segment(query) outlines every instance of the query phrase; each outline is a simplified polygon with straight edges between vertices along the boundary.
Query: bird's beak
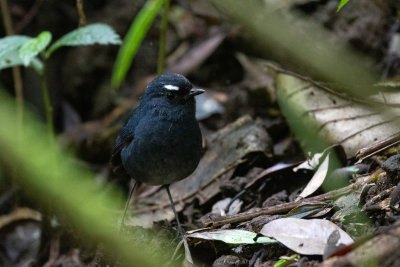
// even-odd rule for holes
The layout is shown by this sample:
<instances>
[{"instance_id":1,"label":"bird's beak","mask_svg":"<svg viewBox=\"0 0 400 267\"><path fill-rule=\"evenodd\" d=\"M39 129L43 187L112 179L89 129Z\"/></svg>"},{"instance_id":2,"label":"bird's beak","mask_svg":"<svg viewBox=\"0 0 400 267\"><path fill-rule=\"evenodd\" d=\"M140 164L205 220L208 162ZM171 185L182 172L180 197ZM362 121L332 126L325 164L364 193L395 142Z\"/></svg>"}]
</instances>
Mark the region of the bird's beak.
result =
<instances>
[{"instance_id":1,"label":"bird's beak","mask_svg":"<svg viewBox=\"0 0 400 267\"><path fill-rule=\"evenodd\" d=\"M186 101L188 98L189 100L189 98L194 96L197 95L204 93L205 91L204 89L192 88L189 93L189 94L185 96Z\"/></svg>"}]
</instances>

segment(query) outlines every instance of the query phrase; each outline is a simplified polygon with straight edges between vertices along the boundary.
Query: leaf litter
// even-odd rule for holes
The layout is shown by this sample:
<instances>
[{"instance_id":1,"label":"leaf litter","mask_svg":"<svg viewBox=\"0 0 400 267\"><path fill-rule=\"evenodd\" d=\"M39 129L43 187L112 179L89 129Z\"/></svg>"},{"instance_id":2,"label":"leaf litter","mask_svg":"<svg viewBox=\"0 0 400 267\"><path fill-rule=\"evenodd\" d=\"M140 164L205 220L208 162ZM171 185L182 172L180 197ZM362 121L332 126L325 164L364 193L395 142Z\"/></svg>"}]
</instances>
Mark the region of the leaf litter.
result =
<instances>
[{"instance_id":1,"label":"leaf litter","mask_svg":"<svg viewBox=\"0 0 400 267\"><path fill-rule=\"evenodd\" d=\"M359 264L364 261L383 261L398 257L399 233L394 221L398 213L398 181L387 176L383 164L388 156L400 153L394 146L398 130L396 123L400 96L396 91L380 93L369 98L393 110L389 117L382 112L345 95L336 93L331 87L278 67L269 68L272 63L231 47L242 33L235 28L227 28L214 10L200 1L193 1L182 16L189 16L190 27L185 26L182 17L173 21L177 33L173 32L168 67L190 76L198 84L210 90L209 99L213 104L200 118L205 141L205 153L197 171L187 179L170 187L186 230L198 230L187 232L191 242L191 250L202 252L196 260L219 267L228 262L253 266L264 264L268 266L275 264L280 257L293 255L293 250L301 255L299 260L311 265L316 259L307 255L324 255L316 260L325 267L340 263ZM292 169L305 159L299 144L293 137L276 101L284 98L303 107L301 117L316 124L320 135L325 136L330 143L342 145L347 155L343 167L354 166L354 156L368 149L368 153L358 158L366 166L364 173L353 172L347 178L348 184L328 192L324 191L324 183L335 170L331 170L330 154L315 161L306 168ZM107 157L107 152L124 116L136 102L148 77L141 71L131 73L133 82L126 91L136 91L123 102L107 103L115 107L114 111L98 109L102 115L93 120L86 121L63 133L66 145L73 144L80 149L78 154L97 170ZM152 227L162 235L172 236L173 216L164 193L154 188L142 186L136 196L127 225L129 236L136 238L147 231L133 225ZM320 21L327 18L322 5L303 0L281 3L286 6L296 6L314 14L308 7L316 5ZM68 254L54 254L54 261L61 264L82 258L83 250ZM72 91L87 88L84 83L64 77L66 88L72 92L69 98L80 93ZM223 65L217 76L225 77L223 82L210 75L217 65ZM398 83L395 78L376 86L397 87ZM284 153L275 153L275 144L285 141ZM91 69L104 68L104 62L91 60ZM5 225L0 229L5 237L13 235ZM89 57L83 50L76 53L74 59ZM157 249L158 238L151 240L157 253L163 249ZM393 70L395 60L391 59L385 63ZM99 173L100 180L107 176L104 167ZM352 31L345 38L353 38L358 31ZM87 74L95 80L99 78L88 70ZM146 62L150 62L151 53L145 53ZM272 241L259 234L266 234L276 239ZM224 52L228 54L222 61L219 56ZM341 26L334 22L334 32ZM183 39L181 45L176 45L178 39ZM121 20L124 14L116 13ZM352 15L359 16L358 9ZM378 16L382 10L377 8ZM372 47L376 43L367 43Z\"/></svg>"}]
</instances>

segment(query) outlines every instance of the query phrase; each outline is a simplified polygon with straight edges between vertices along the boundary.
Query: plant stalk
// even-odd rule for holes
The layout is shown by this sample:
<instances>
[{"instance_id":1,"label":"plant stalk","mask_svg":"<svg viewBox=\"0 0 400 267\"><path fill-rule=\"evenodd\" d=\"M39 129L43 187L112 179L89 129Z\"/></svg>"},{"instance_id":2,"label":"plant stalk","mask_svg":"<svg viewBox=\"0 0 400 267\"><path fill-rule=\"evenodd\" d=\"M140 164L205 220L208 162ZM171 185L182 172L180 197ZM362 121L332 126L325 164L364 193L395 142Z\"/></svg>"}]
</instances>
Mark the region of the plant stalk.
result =
<instances>
[{"instance_id":1,"label":"plant stalk","mask_svg":"<svg viewBox=\"0 0 400 267\"><path fill-rule=\"evenodd\" d=\"M46 59L44 59L43 62L43 71L41 75L41 80L42 90L43 100L45 107L46 118L47 126L49 136L51 143L54 139L53 116L53 108L51 104L50 96L49 96L47 80L46 67Z\"/></svg>"},{"instance_id":2,"label":"plant stalk","mask_svg":"<svg viewBox=\"0 0 400 267\"><path fill-rule=\"evenodd\" d=\"M16 109L18 128L18 134L22 133L23 118L24 108L23 89L23 85L20 67L16 66L12 68L12 70L14 85L14 91L16 99ZM12 22L7 2L7 0L0 0L0 7L3 20L4 27L5 29L6 35L13 35L13 29Z\"/></svg>"},{"instance_id":3,"label":"plant stalk","mask_svg":"<svg viewBox=\"0 0 400 267\"><path fill-rule=\"evenodd\" d=\"M157 74L159 75L163 73L165 69L166 55L166 35L168 27L168 17L170 5L170 0L165 0L164 3L164 7L163 11L161 24L160 28L159 47L158 59L157 70Z\"/></svg>"},{"instance_id":4,"label":"plant stalk","mask_svg":"<svg viewBox=\"0 0 400 267\"><path fill-rule=\"evenodd\" d=\"M83 0L76 0L76 5L79 18L79 27L87 26L86 25L86 16L84 10L83 4Z\"/></svg>"}]
</instances>

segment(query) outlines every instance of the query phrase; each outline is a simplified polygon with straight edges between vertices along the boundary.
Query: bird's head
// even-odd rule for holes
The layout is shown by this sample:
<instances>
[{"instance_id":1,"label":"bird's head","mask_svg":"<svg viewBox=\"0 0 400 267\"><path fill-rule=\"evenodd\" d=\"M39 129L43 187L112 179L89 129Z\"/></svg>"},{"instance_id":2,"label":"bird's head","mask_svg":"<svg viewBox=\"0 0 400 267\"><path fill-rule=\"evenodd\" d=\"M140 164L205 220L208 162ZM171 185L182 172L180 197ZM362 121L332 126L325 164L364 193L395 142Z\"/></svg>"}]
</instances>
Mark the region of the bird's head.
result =
<instances>
[{"instance_id":1,"label":"bird's head","mask_svg":"<svg viewBox=\"0 0 400 267\"><path fill-rule=\"evenodd\" d=\"M187 78L180 74L172 73L170 74L164 74L159 76L152 81L146 88L145 97L166 99L168 102L175 103L181 103L194 102L194 96L201 94L206 91L202 89L192 88L192 85Z\"/></svg>"}]
</instances>

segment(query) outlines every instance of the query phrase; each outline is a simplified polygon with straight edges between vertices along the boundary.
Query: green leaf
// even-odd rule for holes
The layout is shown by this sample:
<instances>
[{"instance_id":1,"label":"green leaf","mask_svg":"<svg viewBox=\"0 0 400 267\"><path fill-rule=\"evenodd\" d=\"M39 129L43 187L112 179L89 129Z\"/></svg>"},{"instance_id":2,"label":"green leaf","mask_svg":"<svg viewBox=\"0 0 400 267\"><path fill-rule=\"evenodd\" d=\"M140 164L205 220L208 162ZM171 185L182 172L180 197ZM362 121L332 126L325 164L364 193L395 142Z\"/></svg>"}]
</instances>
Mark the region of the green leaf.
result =
<instances>
[{"instance_id":1,"label":"green leaf","mask_svg":"<svg viewBox=\"0 0 400 267\"><path fill-rule=\"evenodd\" d=\"M63 46L73 46L88 45L99 44L103 45L112 44L121 44L121 40L118 34L109 26L105 24L97 23L99 24L92 24L75 30L70 32L62 37L53 44L46 53L47 59L54 51Z\"/></svg>"},{"instance_id":2,"label":"green leaf","mask_svg":"<svg viewBox=\"0 0 400 267\"><path fill-rule=\"evenodd\" d=\"M24 65L27 66L31 63L32 59L34 58L47 47L50 42L52 37L51 33L47 31L42 31L37 37L30 40L22 45L19 50L19 55Z\"/></svg>"},{"instance_id":3,"label":"green leaf","mask_svg":"<svg viewBox=\"0 0 400 267\"><path fill-rule=\"evenodd\" d=\"M0 69L2 69L16 66L20 65L24 65L19 55L18 49L24 44L30 40L33 39L27 36L22 36L14 35L16 36L11 36L5 37L0 39Z\"/></svg>"},{"instance_id":4,"label":"green leaf","mask_svg":"<svg viewBox=\"0 0 400 267\"><path fill-rule=\"evenodd\" d=\"M15 50L10 51L6 54L0 56L0 70L2 69L9 68L11 67L24 65L22 59L20 58L19 51L18 49L13 49ZM43 64L40 59L36 58L33 58L29 66L33 68L38 74L41 74L43 70Z\"/></svg>"},{"instance_id":5,"label":"green leaf","mask_svg":"<svg viewBox=\"0 0 400 267\"><path fill-rule=\"evenodd\" d=\"M125 77L127 72L136 53L150 26L162 4L164 0L152 0L154 1L147 2L141 10L131 25L129 30L119 51L113 71L112 80L112 86L115 88L119 86L122 81Z\"/></svg>"},{"instance_id":6,"label":"green leaf","mask_svg":"<svg viewBox=\"0 0 400 267\"><path fill-rule=\"evenodd\" d=\"M7 54L8 53L18 49L19 47L28 41L33 39L27 36L23 36L15 35L16 36L11 36L5 37L0 39L0 58Z\"/></svg>"},{"instance_id":7,"label":"green leaf","mask_svg":"<svg viewBox=\"0 0 400 267\"><path fill-rule=\"evenodd\" d=\"M347 171L357 173L359 170L359 168L355 167L347 167L346 169Z\"/></svg>"},{"instance_id":8,"label":"green leaf","mask_svg":"<svg viewBox=\"0 0 400 267\"><path fill-rule=\"evenodd\" d=\"M256 233L244 230L232 229L228 229L226 230L220 230L205 232L199 232L193 233L188 235L189 238L195 238L209 240L216 240L224 242L230 244L244 244L277 243L277 241L273 239L263 236L259 237L255 240L257 236Z\"/></svg>"},{"instance_id":9,"label":"green leaf","mask_svg":"<svg viewBox=\"0 0 400 267\"><path fill-rule=\"evenodd\" d=\"M24 65L23 64L22 60L19 55L18 49L14 49L14 50L9 51L1 56L0 57L0 69L3 69L12 67L20 65Z\"/></svg>"},{"instance_id":10,"label":"green leaf","mask_svg":"<svg viewBox=\"0 0 400 267\"><path fill-rule=\"evenodd\" d=\"M341 0L339 5L337 9L337 12L339 12L343 6L347 4L349 1L350 0Z\"/></svg>"}]
</instances>

